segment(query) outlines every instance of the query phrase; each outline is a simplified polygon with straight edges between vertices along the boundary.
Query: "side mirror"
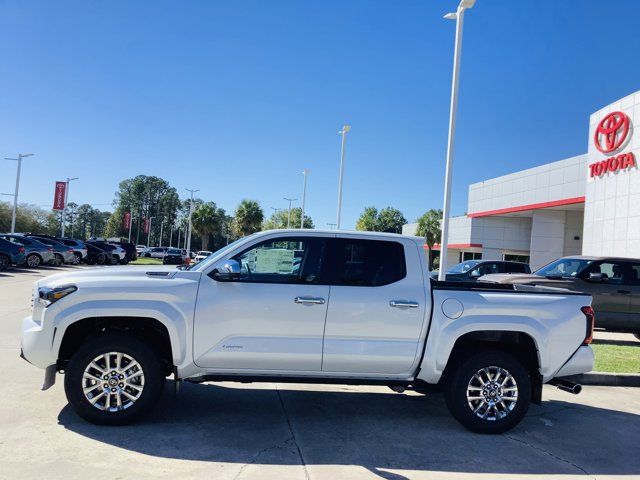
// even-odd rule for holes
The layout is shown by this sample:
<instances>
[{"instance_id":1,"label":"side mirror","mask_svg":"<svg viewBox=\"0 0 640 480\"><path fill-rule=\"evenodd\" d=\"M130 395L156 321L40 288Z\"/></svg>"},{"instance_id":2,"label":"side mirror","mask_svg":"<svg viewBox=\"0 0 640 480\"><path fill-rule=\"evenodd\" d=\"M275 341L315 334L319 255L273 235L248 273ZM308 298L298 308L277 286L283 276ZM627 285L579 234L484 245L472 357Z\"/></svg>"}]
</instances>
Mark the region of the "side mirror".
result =
<instances>
[{"instance_id":1,"label":"side mirror","mask_svg":"<svg viewBox=\"0 0 640 480\"><path fill-rule=\"evenodd\" d=\"M475 278L479 278L481 275L479 271L480 270L474 270L469 273L469 275L470 277Z\"/></svg>"},{"instance_id":2,"label":"side mirror","mask_svg":"<svg viewBox=\"0 0 640 480\"><path fill-rule=\"evenodd\" d=\"M241 270L241 265L237 260L231 259L223 260L215 264L213 269L210 275L214 280L221 281L234 281L239 279Z\"/></svg>"},{"instance_id":3,"label":"side mirror","mask_svg":"<svg viewBox=\"0 0 640 480\"><path fill-rule=\"evenodd\" d=\"M602 282L605 280L606 276L602 273L590 273L588 279L591 282Z\"/></svg>"}]
</instances>

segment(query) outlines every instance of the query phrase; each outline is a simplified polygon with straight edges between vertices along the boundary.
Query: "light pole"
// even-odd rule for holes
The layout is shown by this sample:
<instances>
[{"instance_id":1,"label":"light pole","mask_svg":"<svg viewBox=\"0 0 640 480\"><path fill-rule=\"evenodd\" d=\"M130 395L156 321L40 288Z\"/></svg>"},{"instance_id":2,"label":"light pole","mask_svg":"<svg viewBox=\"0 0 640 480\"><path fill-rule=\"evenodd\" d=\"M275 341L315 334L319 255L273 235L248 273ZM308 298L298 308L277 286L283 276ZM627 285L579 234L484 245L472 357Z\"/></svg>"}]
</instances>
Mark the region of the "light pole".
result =
<instances>
[{"instance_id":1,"label":"light pole","mask_svg":"<svg viewBox=\"0 0 640 480\"><path fill-rule=\"evenodd\" d=\"M32 153L28 153L26 154L19 154L17 158L4 158L7 160L17 161L17 170L15 188L13 196L14 200L12 213L11 232L12 234L15 233L15 229L17 208L18 195L19 191L19 187L21 168L22 159L35 155Z\"/></svg>"},{"instance_id":2,"label":"light pole","mask_svg":"<svg viewBox=\"0 0 640 480\"><path fill-rule=\"evenodd\" d=\"M156 218L155 216L151 216L153 217L149 217L148 230L148 235L147 244L149 248L151 248L150 235L151 235L152 227L152 220Z\"/></svg>"},{"instance_id":3,"label":"light pole","mask_svg":"<svg viewBox=\"0 0 640 480\"><path fill-rule=\"evenodd\" d=\"M158 247L161 247L162 241L163 233L164 217L161 222L160 239L159 237Z\"/></svg>"},{"instance_id":4,"label":"light pole","mask_svg":"<svg viewBox=\"0 0 640 480\"><path fill-rule=\"evenodd\" d=\"M129 209L129 221L128 238L128 242L131 243L131 236L133 219L133 215L131 209Z\"/></svg>"},{"instance_id":5,"label":"light pole","mask_svg":"<svg viewBox=\"0 0 640 480\"><path fill-rule=\"evenodd\" d=\"M188 233L187 242L186 246L187 254L190 254L191 239L192 233L192 224L193 202L193 195L194 193L199 191L199 189L190 189L186 188L185 190L189 191L191 193L190 202L189 212Z\"/></svg>"},{"instance_id":6,"label":"light pole","mask_svg":"<svg viewBox=\"0 0 640 480\"><path fill-rule=\"evenodd\" d=\"M291 206L292 202L297 200L297 198L291 198L283 197L284 199L285 200L289 202L288 212L287 225L287 229L291 228L290 227L291 213Z\"/></svg>"},{"instance_id":7,"label":"light pole","mask_svg":"<svg viewBox=\"0 0 640 480\"><path fill-rule=\"evenodd\" d=\"M169 241L170 245L168 246L172 247L172 240L174 225L173 223L169 226L171 227L170 230L170 243Z\"/></svg>"},{"instance_id":8,"label":"light pole","mask_svg":"<svg viewBox=\"0 0 640 480\"><path fill-rule=\"evenodd\" d=\"M303 229L304 227L305 205L306 194L307 182L307 176L309 172L309 169L304 168L302 172L304 178L303 181L303 190L301 208L301 223L300 228Z\"/></svg>"},{"instance_id":9,"label":"light pole","mask_svg":"<svg viewBox=\"0 0 640 480\"><path fill-rule=\"evenodd\" d=\"M448 135L444 193L443 218L441 234L440 262L438 279L442 281L446 280L446 267L448 244L448 237L450 210L451 186L454 151L454 141L456 114L458 99L459 73L461 56L464 13L466 9L472 8L476 0L461 0L455 13L449 13L444 16L445 19L456 20L456 26L452 83L450 107L449 128Z\"/></svg>"},{"instance_id":10,"label":"light pole","mask_svg":"<svg viewBox=\"0 0 640 480\"><path fill-rule=\"evenodd\" d=\"M70 181L77 180L78 178L79 177L75 177L71 178L67 177L66 182L64 207L62 213L62 217L61 236L64 237L65 235L65 220L64 216L66 212L67 208L68 195L69 191L69 185Z\"/></svg>"},{"instance_id":11,"label":"light pole","mask_svg":"<svg viewBox=\"0 0 640 480\"><path fill-rule=\"evenodd\" d=\"M337 219L336 224L338 229L340 229L341 221L342 196L343 186L344 161L345 157L345 152L346 134L352 127L348 125L344 125L341 131L339 132L342 136L341 141L341 149L340 166L339 177L338 196Z\"/></svg>"}]
</instances>

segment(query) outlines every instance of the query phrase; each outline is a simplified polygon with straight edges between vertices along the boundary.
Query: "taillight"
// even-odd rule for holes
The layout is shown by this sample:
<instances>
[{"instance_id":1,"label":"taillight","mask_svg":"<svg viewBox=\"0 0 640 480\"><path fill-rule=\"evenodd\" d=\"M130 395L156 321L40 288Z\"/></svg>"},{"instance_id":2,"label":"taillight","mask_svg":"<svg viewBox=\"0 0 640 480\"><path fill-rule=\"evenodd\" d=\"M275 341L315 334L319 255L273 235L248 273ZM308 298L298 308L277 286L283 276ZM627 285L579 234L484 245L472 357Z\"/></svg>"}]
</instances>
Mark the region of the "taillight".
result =
<instances>
[{"instance_id":1,"label":"taillight","mask_svg":"<svg viewBox=\"0 0 640 480\"><path fill-rule=\"evenodd\" d=\"M586 317L586 335L582 345L588 345L592 342L593 338L595 323L595 314L593 308L590 306L585 306L580 308Z\"/></svg>"},{"instance_id":2,"label":"taillight","mask_svg":"<svg viewBox=\"0 0 640 480\"><path fill-rule=\"evenodd\" d=\"M24 247L20 247L18 251L19 254L21 254L25 253L25 249Z\"/></svg>"},{"instance_id":3,"label":"taillight","mask_svg":"<svg viewBox=\"0 0 640 480\"><path fill-rule=\"evenodd\" d=\"M49 252L53 252L53 248L51 247L49 247L48 250Z\"/></svg>"}]
</instances>

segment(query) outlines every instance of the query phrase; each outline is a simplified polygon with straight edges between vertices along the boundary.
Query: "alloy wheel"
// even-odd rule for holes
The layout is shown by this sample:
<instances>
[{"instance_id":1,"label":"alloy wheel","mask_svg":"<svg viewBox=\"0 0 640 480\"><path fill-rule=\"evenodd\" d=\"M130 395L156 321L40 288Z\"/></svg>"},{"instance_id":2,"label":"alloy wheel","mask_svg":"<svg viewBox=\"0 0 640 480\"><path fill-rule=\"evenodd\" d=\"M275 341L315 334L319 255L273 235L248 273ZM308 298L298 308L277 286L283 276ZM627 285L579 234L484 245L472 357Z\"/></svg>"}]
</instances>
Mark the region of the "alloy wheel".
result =
<instances>
[{"instance_id":1,"label":"alloy wheel","mask_svg":"<svg viewBox=\"0 0 640 480\"><path fill-rule=\"evenodd\" d=\"M475 415L484 420L493 421L500 420L510 414L517 404L518 398L518 387L514 378L506 369L495 366L489 366L479 370L473 375L468 384L467 389L467 402L469 407Z\"/></svg>"},{"instance_id":2,"label":"alloy wheel","mask_svg":"<svg viewBox=\"0 0 640 480\"><path fill-rule=\"evenodd\" d=\"M27 266L33 268L37 268L40 264L41 263L40 258L36 255L29 255L27 258Z\"/></svg>"},{"instance_id":3,"label":"alloy wheel","mask_svg":"<svg viewBox=\"0 0 640 480\"><path fill-rule=\"evenodd\" d=\"M113 412L124 410L132 406L140 397L144 390L145 384L145 377L141 365L130 355L120 352L107 352L96 357L86 366L82 379L82 390L87 400L98 410Z\"/></svg>"}]
</instances>

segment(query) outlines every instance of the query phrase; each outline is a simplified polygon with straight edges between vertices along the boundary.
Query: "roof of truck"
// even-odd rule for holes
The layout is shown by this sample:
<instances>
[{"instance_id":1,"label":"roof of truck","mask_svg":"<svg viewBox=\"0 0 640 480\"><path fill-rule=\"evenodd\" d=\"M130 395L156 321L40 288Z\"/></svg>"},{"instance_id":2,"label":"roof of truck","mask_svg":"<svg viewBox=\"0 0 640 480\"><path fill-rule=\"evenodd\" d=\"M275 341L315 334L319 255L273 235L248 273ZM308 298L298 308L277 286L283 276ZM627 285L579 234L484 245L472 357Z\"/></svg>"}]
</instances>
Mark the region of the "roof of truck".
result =
<instances>
[{"instance_id":1,"label":"roof of truck","mask_svg":"<svg viewBox=\"0 0 640 480\"><path fill-rule=\"evenodd\" d=\"M397 239L401 238L413 240L417 243L421 244L425 241L423 237L405 235L393 233L368 231L325 229L274 229L272 230L267 230L259 232L260 234L283 233L292 234L298 233L313 234L327 234L361 236L381 237L389 239Z\"/></svg>"}]
</instances>

